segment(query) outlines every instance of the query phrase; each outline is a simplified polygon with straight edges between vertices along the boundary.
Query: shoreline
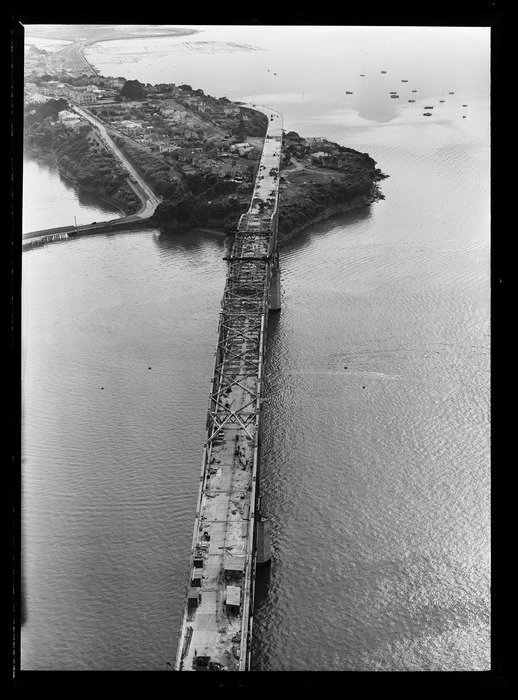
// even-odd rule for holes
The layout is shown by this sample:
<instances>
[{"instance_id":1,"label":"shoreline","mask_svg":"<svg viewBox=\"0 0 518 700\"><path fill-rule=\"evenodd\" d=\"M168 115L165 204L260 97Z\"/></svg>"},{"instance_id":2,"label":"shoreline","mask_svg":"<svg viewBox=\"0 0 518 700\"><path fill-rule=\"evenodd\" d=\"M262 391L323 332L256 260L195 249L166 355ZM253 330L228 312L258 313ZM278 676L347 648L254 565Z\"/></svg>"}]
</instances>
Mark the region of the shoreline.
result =
<instances>
[{"instance_id":1,"label":"shoreline","mask_svg":"<svg viewBox=\"0 0 518 700\"><path fill-rule=\"evenodd\" d=\"M103 37L94 39L79 43L80 42L73 42L82 47L93 46L94 44L108 41L129 40L133 39L150 38L174 37L187 36L199 33L203 30L190 30L186 29L177 31L171 30L161 33L156 33L128 34L111 37Z\"/></svg>"},{"instance_id":2,"label":"shoreline","mask_svg":"<svg viewBox=\"0 0 518 700\"><path fill-rule=\"evenodd\" d=\"M112 36L104 36L92 37L83 41L57 36L50 34L44 36L26 33L26 40L32 39L36 41L41 40L47 41L49 40L66 41L68 45L63 45L63 49L69 48L73 45L82 46L88 46L105 41L146 38L154 38L166 36L187 36L193 34L201 33L203 30L180 28L176 30L172 28L166 31L154 33L148 30L146 33L132 33L127 31L119 33L116 33ZM61 50L60 48L57 53Z\"/></svg>"},{"instance_id":3,"label":"shoreline","mask_svg":"<svg viewBox=\"0 0 518 700\"><path fill-rule=\"evenodd\" d=\"M67 237L74 238L96 235L113 235L137 230L141 228L157 230L161 236L173 236L187 233L188 231L224 238L228 237L223 228L205 227L194 227L178 229L168 232L162 231L155 225L141 221L134 221L128 222L124 225L123 218L116 221L97 224L95 229L81 231L73 230L66 232ZM365 208L379 201L379 197L360 197L350 202L346 202L326 207L322 212L311 217L307 221L288 232L278 236L278 246L282 247L292 242L301 233L313 225L338 215ZM66 233L55 230L51 233L49 229L49 234L42 234L33 240L32 245L46 243L59 240L58 236ZM24 240L28 243L32 238L26 236Z\"/></svg>"},{"instance_id":4,"label":"shoreline","mask_svg":"<svg viewBox=\"0 0 518 700\"><path fill-rule=\"evenodd\" d=\"M325 208L322 212L311 217L307 222L295 227L285 234L278 233L278 245L281 247L291 242L301 233L315 224L328 219L334 216L365 208L377 202L380 198L375 196L371 197L361 196L350 202L346 202L329 206Z\"/></svg>"}]
</instances>

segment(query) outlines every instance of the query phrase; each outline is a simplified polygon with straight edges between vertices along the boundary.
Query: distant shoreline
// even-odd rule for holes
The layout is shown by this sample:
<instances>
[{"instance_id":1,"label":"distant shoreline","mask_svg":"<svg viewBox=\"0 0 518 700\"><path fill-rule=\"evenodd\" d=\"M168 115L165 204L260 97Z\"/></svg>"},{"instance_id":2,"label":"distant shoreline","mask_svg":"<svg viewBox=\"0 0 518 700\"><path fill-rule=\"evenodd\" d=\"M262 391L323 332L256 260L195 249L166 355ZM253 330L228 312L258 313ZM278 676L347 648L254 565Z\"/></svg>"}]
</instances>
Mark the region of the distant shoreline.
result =
<instances>
[{"instance_id":1,"label":"distant shoreline","mask_svg":"<svg viewBox=\"0 0 518 700\"><path fill-rule=\"evenodd\" d=\"M181 36L185 36L201 32L203 30L189 30L181 30L175 31L171 30L163 33L154 33L120 34L116 36L97 38L83 42L73 42L76 43L80 43L84 46L91 46L94 44L108 41L112 41L145 38L159 38L171 36L174 37Z\"/></svg>"},{"instance_id":2,"label":"distant shoreline","mask_svg":"<svg viewBox=\"0 0 518 700\"><path fill-rule=\"evenodd\" d=\"M66 41L76 45L88 46L105 41L109 41L144 38L152 38L172 36L185 36L202 32L203 30L185 28L171 29L153 32L147 28L142 32L138 31L137 24L135 32L128 31L118 32L114 32L110 35L100 35L94 36L80 40L74 37L58 36L50 32L43 35L26 32L26 37L32 39L55 40Z\"/></svg>"}]
</instances>

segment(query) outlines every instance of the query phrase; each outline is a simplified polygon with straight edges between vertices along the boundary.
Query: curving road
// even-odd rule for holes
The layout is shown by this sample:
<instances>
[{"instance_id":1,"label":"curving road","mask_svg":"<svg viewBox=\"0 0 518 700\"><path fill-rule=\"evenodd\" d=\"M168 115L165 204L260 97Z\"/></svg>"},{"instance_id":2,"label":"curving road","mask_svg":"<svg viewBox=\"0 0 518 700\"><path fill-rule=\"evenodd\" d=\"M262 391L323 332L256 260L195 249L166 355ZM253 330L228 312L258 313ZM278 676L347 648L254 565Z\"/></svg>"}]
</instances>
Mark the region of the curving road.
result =
<instances>
[{"instance_id":1,"label":"curving road","mask_svg":"<svg viewBox=\"0 0 518 700\"><path fill-rule=\"evenodd\" d=\"M75 110L99 130L102 139L106 146L110 148L130 175L135 181L143 192L144 196L140 195L145 201L143 208L137 213L124 218L127 221L148 218L153 214L157 206L163 201L152 190L142 178L134 167L115 143L109 134L103 122L87 111L74 104ZM138 195L140 193L136 190Z\"/></svg>"}]
</instances>

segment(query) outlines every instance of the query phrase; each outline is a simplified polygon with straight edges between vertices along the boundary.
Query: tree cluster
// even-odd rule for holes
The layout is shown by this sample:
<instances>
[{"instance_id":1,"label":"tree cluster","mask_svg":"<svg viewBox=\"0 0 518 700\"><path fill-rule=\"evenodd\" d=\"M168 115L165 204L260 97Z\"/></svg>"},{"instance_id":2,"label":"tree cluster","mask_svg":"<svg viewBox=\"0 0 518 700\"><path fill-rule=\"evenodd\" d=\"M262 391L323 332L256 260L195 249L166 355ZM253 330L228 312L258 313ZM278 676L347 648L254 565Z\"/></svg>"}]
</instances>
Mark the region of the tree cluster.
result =
<instances>
[{"instance_id":1,"label":"tree cluster","mask_svg":"<svg viewBox=\"0 0 518 700\"><path fill-rule=\"evenodd\" d=\"M127 80L122 87L120 92L120 96L123 97L136 100L141 100L146 98L147 94L146 90L143 84L136 80Z\"/></svg>"},{"instance_id":2,"label":"tree cluster","mask_svg":"<svg viewBox=\"0 0 518 700\"><path fill-rule=\"evenodd\" d=\"M30 102L25 105L25 112L24 119L26 126L31 126L35 123L41 123L49 117L54 121L57 121L59 112L66 109L69 109L69 104L66 99L61 98L59 99L51 99L45 102Z\"/></svg>"},{"instance_id":3,"label":"tree cluster","mask_svg":"<svg viewBox=\"0 0 518 700\"><path fill-rule=\"evenodd\" d=\"M60 171L65 175L73 179L78 186L86 190L96 191L121 201L125 206L129 213L137 211L140 205L140 200L127 183L127 174L113 154L109 151L101 147L93 147L87 138L91 128L86 125L76 132L62 127L56 127L54 135L54 150Z\"/></svg>"}]
</instances>

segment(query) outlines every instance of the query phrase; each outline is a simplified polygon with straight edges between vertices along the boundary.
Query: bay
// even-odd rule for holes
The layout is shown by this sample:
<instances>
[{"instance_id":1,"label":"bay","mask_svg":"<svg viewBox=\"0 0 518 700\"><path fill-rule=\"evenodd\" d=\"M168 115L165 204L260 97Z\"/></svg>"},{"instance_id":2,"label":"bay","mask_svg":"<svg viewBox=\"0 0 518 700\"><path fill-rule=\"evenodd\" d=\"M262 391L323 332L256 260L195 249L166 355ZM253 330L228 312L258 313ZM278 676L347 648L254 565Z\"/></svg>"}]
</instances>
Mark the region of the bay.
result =
<instances>
[{"instance_id":1,"label":"bay","mask_svg":"<svg viewBox=\"0 0 518 700\"><path fill-rule=\"evenodd\" d=\"M457 671L490 668L489 455L489 39L488 29L199 27L205 31L187 37L103 43L88 49L88 57L101 72L149 82L188 82L209 94L269 104L284 113L285 127L306 136L320 135L371 155L389 178L382 182L383 202L314 225L281 250L282 311L269 333L262 475L263 502L272 524L272 562L269 585L257 599L252 652L254 670ZM225 276L223 239L202 234L166 237L151 228L137 232L60 242L24 252L24 299L23 546L27 620L22 631L22 667L36 669L161 670L174 656L184 593L219 307ZM423 102L436 104L434 119L423 118L419 105L390 99L387 91L416 89Z\"/></svg>"}]
</instances>

